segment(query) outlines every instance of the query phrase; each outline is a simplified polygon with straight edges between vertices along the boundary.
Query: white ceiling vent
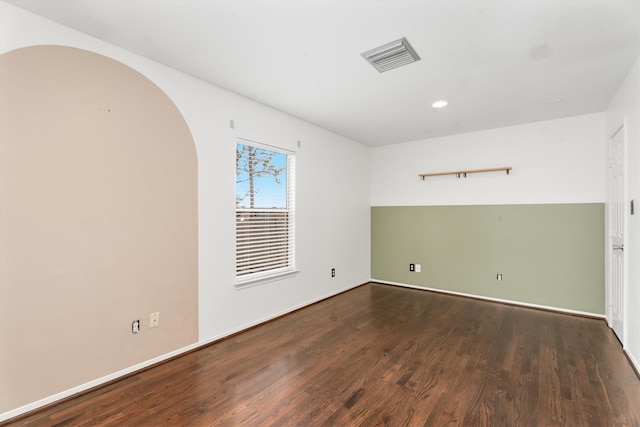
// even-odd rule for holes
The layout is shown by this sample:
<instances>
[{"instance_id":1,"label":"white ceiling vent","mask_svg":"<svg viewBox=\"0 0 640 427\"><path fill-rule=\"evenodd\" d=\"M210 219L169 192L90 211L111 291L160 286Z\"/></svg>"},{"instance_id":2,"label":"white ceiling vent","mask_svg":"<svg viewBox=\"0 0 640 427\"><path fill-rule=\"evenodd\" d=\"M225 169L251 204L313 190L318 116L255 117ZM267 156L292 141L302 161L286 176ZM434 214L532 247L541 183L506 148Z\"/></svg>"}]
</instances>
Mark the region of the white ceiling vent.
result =
<instances>
[{"instance_id":1,"label":"white ceiling vent","mask_svg":"<svg viewBox=\"0 0 640 427\"><path fill-rule=\"evenodd\" d=\"M392 69L418 61L420 58L405 37L401 39L391 42L374 49L365 52L360 54L381 73Z\"/></svg>"}]
</instances>

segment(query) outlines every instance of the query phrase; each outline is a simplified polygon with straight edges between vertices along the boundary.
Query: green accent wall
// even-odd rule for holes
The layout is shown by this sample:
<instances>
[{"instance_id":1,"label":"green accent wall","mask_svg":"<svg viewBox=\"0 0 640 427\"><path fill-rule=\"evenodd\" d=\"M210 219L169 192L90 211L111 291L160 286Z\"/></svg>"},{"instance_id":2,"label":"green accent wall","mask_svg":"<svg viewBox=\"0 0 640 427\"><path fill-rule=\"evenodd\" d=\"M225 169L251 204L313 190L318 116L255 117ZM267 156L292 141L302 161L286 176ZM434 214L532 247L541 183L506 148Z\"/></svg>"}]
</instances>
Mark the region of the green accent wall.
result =
<instances>
[{"instance_id":1,"label":"green accent wall","mask_svg":"<svg viewBox=\"0 0 640 427\"><path fill-rule=\"evenodd\" d=\"M604 203L585 203L578 204L494 205L472 206L425 206L371 207L372 238L371 279L426 287L475 295L599 314L605 314L604 241ZM409 263L421 264L421 272L409 272ZM503 275L503 281L495 280L498 273Z\"/></svg>"}]
</instances>

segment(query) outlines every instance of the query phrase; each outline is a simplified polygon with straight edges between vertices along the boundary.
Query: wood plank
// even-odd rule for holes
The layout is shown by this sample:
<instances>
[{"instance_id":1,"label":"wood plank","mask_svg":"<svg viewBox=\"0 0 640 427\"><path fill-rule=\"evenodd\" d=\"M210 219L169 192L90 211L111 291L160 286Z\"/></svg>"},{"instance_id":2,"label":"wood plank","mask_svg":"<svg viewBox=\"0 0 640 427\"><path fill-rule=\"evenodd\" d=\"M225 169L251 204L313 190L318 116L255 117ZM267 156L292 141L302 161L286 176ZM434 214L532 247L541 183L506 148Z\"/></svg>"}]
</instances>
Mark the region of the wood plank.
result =
<instances>
[{"instance_id":1,"label":"wood plank","mask_svg":"<svg viewBox=\"0 0 640 427\"><path fill-rule=\"evenodd\" d=\"M2 424L6 426L133 426L148 425L171 426L331 426L516 425L531 426L598 425L640 425L640 382L613 334L604 321L429 292L370 283L82 395Z\"/></svg>"}]
</instances>

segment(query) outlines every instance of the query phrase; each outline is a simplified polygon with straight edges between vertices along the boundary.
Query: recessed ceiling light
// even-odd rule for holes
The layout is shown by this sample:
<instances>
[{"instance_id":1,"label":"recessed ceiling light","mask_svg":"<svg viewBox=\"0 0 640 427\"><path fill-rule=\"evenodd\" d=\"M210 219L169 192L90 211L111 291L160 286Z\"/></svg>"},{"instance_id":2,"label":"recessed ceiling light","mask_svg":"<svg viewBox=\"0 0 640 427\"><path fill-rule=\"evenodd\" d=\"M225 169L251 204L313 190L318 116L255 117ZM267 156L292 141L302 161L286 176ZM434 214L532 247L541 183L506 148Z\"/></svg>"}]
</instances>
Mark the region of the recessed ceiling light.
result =
<instances>
[{"instance_id":1,"label":"recessed ceiling light","mask_svg":"<svg viewBox=\"0 0 640 427\"><path fill-rule=\"evenodd\" d=\"M432 105L433 108L438 108L436 109L442 108L448 105L448 102L444 100L441 100L434 102Z\"/></svg>"}]
</instances>

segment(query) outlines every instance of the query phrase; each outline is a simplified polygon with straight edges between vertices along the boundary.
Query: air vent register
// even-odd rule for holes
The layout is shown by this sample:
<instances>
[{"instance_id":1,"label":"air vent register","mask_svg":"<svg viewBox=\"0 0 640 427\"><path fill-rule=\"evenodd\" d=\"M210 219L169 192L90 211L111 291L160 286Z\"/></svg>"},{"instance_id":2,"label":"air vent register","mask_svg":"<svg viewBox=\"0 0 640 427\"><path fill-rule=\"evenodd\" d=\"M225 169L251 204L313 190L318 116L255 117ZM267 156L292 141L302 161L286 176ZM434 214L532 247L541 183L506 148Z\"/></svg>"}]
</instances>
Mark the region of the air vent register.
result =
<instances>
[{"instance_id":1,"label":"air vent register","mask_svg":"<svg viewBox=\"0 0 640 427\"><path fill-rule=\"evenodd\" d=\"M391 42L365 52L361 54L369 63L381 73L402 66L418 61L420 58L413 48L409 43L405 37L401 39Z\"/></svg>"}]
</instances>

